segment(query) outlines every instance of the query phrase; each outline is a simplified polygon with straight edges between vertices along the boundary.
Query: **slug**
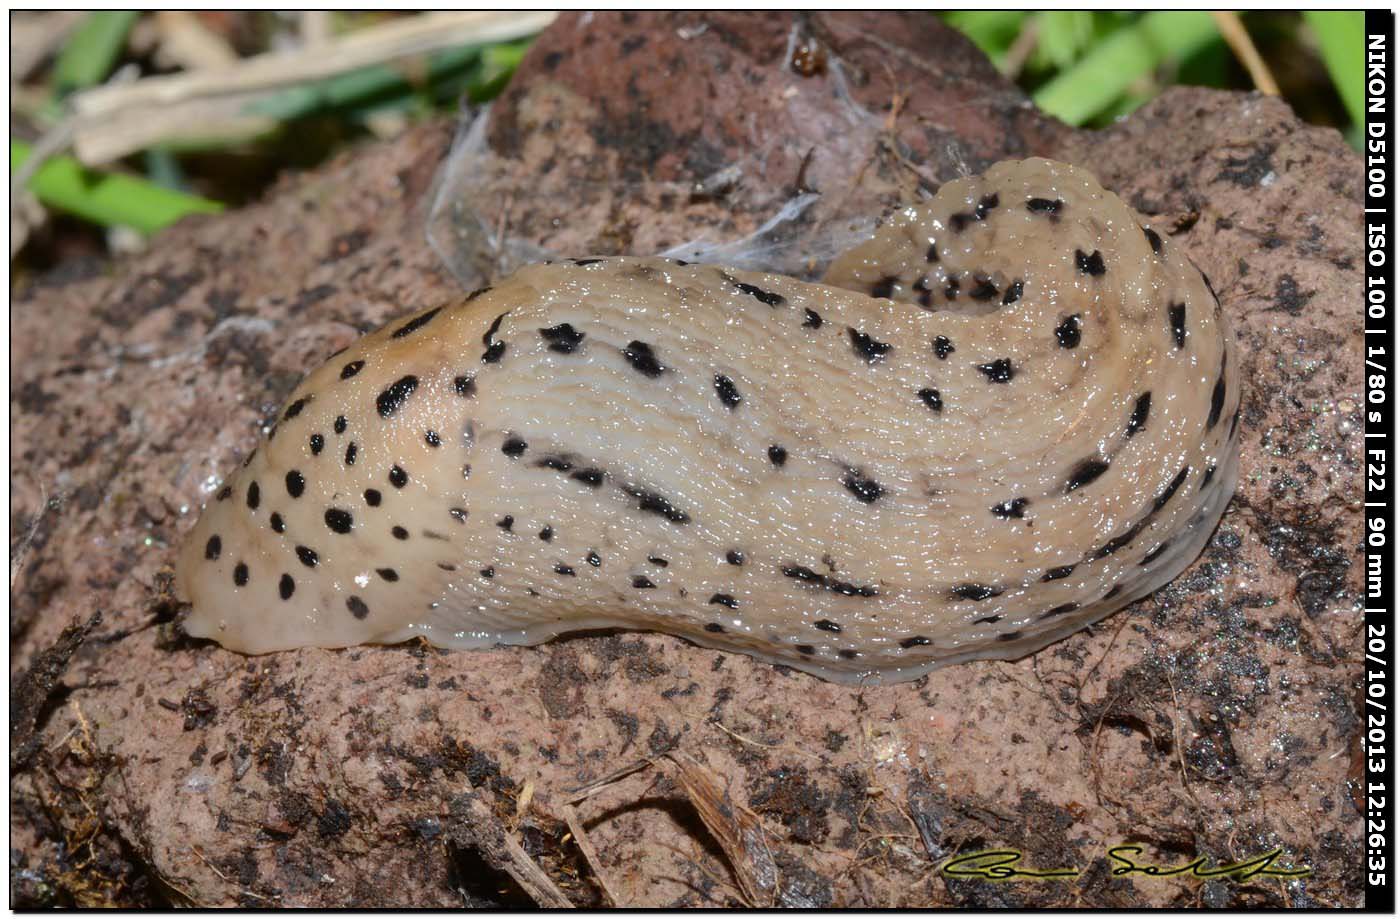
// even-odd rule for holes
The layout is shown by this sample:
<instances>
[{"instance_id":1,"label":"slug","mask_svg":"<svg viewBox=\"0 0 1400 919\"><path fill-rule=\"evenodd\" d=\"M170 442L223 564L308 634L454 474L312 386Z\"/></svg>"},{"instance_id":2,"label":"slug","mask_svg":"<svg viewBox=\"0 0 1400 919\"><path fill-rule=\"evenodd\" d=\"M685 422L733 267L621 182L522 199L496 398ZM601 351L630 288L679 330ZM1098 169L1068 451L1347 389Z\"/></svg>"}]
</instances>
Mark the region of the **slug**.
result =
<instances>
[{"instance_id":1,"label":"slug","mask_svg":"<svg viewBox=\"0 0 1400 919\"><path fill-rule=\"evenodd\" d=\"M1209 282L1182 252L1081 169L1042 159L999 163L889 216L869 240L836 259L821 284L654 257L585 258L528 267L457 302L388 323L304 377L263 442L209 502L177 561L177 589L192 605L184 629L243 653L424 639L449 649L539 643L571 631L604 628L659 630L845 683L910 680L942 664L1026 655L1150 593L1180 573L1200 552L1236 485L1239 377L1234 341Z\"/></svg>"}]
</instances>

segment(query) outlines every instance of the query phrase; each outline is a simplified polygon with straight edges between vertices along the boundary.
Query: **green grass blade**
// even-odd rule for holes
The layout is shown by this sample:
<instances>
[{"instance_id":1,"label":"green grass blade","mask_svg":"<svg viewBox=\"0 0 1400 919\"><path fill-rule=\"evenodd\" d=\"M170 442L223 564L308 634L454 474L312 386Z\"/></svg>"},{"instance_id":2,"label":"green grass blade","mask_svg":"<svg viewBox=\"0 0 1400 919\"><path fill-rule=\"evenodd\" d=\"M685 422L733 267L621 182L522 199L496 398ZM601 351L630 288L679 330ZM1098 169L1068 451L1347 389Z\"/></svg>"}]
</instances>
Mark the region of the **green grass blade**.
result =
<instances>
[{"instance_id":1,"label":"green grass blade","mask_svg":"<svg viewBox=\"0 0 1400 919\"><path fill-rule=\"evenodd\" d=\"M98 173L85 169L72 157L56 157L47 161L31 179L28 186L44 204L103 226L127 225L147 234L153 233L190 214L220 212L224 206L218 202L166 189L141 179L120 175ZM30 156L30 145L12 140L10 144L11 174Z\"/></svg>"},{"instance_id":2,"label":"green grass blade","mask_svg":"<svg viewBox=\"0 0 1400 919\"><path fill-rule=\"evenodd\" d=\"M68 40L59 55L54 68L54 84L56 93L60 96L98 84L110 74L125 45L128 33L139 16L138 11L95 11L88 14Z\"/></svg>"},{"instance_id":3,"label":"green grass blade","mask_svg":"<svg viewBox=\"0 0 1400 919\"><path fill-rule=\"evenodd\" d=\"M1354 125L1364 123L1364 71L1365 13L1360 11L1327 11L1303 10L1303 17L1316 36L1322 56L1335 87Z\"/></svg>"},{"instance_id":4,"label":"green grass blade","mask_svg":"<svg viewBox=\"0 0 1400 919\"><path fill-rule=\"evenodd\" d=\"M1179 60L1219 38L1213 20L1206 12L1160 11L1146 14L1135 25L1117 31L1095 46L1076 64L1040 88L1033 97L1039 108L1070 124L1079 125L1106 109L1136 80L1169 60Z\"/></svg>"}]
</instances>

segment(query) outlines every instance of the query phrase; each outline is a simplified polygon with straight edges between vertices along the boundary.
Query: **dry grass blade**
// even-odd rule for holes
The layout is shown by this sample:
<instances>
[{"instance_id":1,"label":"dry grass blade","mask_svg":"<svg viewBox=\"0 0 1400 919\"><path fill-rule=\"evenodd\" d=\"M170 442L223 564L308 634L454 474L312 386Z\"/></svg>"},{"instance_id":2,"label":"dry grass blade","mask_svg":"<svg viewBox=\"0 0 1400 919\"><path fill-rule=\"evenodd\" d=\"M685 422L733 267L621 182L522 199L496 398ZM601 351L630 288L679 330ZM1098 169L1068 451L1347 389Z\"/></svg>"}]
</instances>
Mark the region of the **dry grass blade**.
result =
<instances>
[{"instance_id":1,"label":"dry grass blade","mask_svg":"<svg viewBox=\"0 0 1400 919\"><path fill-rule=\"evenodd\" d=\"M766 908L774 905L778 888L778 870L758 817L747 809L736 805L730 797L727 789L713 771L683 754L667 754L665 758L671 765L672 776L686 793L702 821L726 855L742 895L750 907Z\"/></svg>"},{"instance_id":2,"label":"dry grass blade","mask_svg":"<svg viewBox=\"0 0 1400 919\"><path fill-rule=\"evenodd\" d=\"M616 907L621 904L609 885L598 854L585 832L576 810L571 804L564 804L562 810L566 823L577 846L597 881L609 905Z\"/></svg>"},{"instance_id":3,"label":"dry grass blade","mask_svg":"<svg viewBox=\"0 0 1400 919\"><path fill-rule=\"evenodd\" d=\"M573 905L548 876L507 832L490 808L477 795L465 794L453 800L451 807L454 823L451 833L452 841L461 847L476 849L489 866L509 875L539 907L555 909L572 909Z\"/></svg>"}]
</instances>

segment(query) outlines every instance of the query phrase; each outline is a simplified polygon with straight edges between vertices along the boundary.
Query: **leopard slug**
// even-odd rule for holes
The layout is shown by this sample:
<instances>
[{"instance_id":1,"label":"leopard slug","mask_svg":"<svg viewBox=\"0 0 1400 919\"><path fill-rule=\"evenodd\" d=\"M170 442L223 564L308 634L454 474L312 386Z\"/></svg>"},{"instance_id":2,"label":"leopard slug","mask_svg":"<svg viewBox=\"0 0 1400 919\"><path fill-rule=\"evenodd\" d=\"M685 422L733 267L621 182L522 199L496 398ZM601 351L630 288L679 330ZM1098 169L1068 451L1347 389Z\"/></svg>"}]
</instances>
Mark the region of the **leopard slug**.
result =
<instances>
[{"instance_id":1,"label":"leopard slug","mask_svg":"<svg viewBox=\"0 0 1400 919\"><path fill-rule=\"evenodd\" d=\"M1237 476L1238 358L1211 283L1182 253L1082 169L1042 159L1002 162L887 217L872 238L837 258L821 283L660 258L585 258L528 267L457 302L388 323L305 376L263 441L207 505L177 561L177 590L193 605L184 629L243 653L424 639L449 649L539 643L578 629L652 629L845 682L894 682L970 658L1018 658L1082 628L1166 584L1198 555L1233 492Z\"/></svg>"}]
</instances>

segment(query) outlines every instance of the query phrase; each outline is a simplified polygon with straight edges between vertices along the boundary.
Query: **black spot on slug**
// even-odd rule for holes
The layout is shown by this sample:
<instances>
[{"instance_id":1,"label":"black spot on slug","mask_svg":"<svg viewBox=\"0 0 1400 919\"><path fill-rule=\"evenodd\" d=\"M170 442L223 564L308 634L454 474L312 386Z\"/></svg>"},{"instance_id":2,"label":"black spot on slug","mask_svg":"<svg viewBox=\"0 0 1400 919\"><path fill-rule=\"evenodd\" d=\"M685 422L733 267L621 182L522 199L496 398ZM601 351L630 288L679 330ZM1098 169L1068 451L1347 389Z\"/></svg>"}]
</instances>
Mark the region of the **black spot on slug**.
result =
<instances>
[{"instance_id":1,"label":"black spot on slug","mask_svg":"<svg viewBox=\"0 0 1400 919\"><path fill-rule=\"evenodd\" d=\"M205 549L205 556L206 560L216 560L220 557L222 544L220 536L215 534L208 539Z\"/></svg>"},{"instance_id":2,"label":"black spot on slug","mask_svg":"<svg viewBox=\"0 0 1400 919\"><path fill-rule=\"evenodd\" d=\"M732 409L739 405L742 401L742 397L732 380L723 374L715 374L714 381L716 392L720 400L727 408Z\"/></svg>"},{"instance_id":3,"label":"black spot on slug","mask_svg":"<svg viewBox=\"0 0 1400 919\"><path fill-rule=\"evenodd\" d=\"M391 530L392 535L399 540L407 540L409 537L409 533L404 527L395 525Z\"/></svg>"},{"instance_id":4,"label":"black spot on slug","mask_svg":"<svg viewBox=\"0 0 1400 919\"><path fill-rule=\"evenodd\" d=\"M923 403L934 412L941 412L943 407L940 391L932 388L925 388L918 391L918 396Z\"/></svg>"},{"instance_id":5,"label":"black spot on slug","mask_svg":"<svg viewBox=\"0 0 1400 919\"><path fill-rule=\"evenodd\" d=\"M536 462L536 466L542 468L546 468L561 472L569 472L573 467L571 462L561 457L547 457Z\"/></svg>"},{"instance_id":6,"label":"black spot on slug","mask_svg":"<svg viewBox=\"0 0 1400 919\"><path fill-rule=\"evenodd\" d=\"M346 603L347 608L352 615L357 619L363 620L368 616L369 612L368 607L360 597L351 595L347 598Z\"/></svg>"},{"instance_id":7,"label":"black spot on slug","mask_svg":"<svg viewBox=\"0 0 1400 919\"><path fill-rule=\"evenodd\" d=\"M481 358L482 363L487 364L493 364L499 362L507 347L506 341L498 341L488 346Z\"/></svg>"},{"instance_id":8,"label":"black spot on slug","mask_svg":"<svg viewBox=\"0 0 1400 919\"><path fill-rule=\"evenodd\" d=\"M561 563L556 563L553 567L554 572L563 576L568 576L572 577L576 575L575 569L568 565Z\"/></svg>"},{"instance_id":9,"label":"black spot on slug","mask_svg":"<svg viewBox=\"0 0 1400 919\"><path fill-rule=\"evenodd\" d=\"M1065 489L1066 493L1072 492L1091 483L1101 476L1110 467L1108 463L1096 457L1089 457L1079 462L1073 469L1067 479Z\"/></svg>"},{"instance_id":10,"label":"black spot on slug","mask_svg":"<svg viewBox=\"0 0 1400 919\"><path fill-rule=\"evenodd\" d=\"M1170 541L1165 541L1152 550L1143 558L1139 564L1141 566L1148 566L1164 553L1171 545Z\"/></svg>"},{"instance_id":11,"label":"black spot on slug","mask_svg":"<svg viewBox=\"0 0 1400 919\"><path fill-rule=\"evenodd\" d=\"M877 596L879 592L873 587L855 585L847 582L831 579L804 566L789 566L782 568L782 575L846 596L859 596L865 598Z\"/></svg>"},{"instance_id":12,"label":"black spot on slug","mask_svg":"<svg viewBox=\"0 0 1400 919\"><path fill-rule=\"evenodd\" d=\"M994 624L1004 618L1002 615L998 614L979 618L974 620L974 624Z\"/></svg>"},{"instance_id":13,"label":"black spot on slug","mask_svg":"<svg viewBox=\"0 0 1400 919\"><path fill-rule=\"evenodd\" d=\"M1050 199L1035 197L1027 199L1026 208L1030 213L1043 214L1058 215L1063 207L1063 201L1058 199Z\"/></svg>"},{"instance_id":14,"label":"black spot on slug","mask_svg":"<svg viewBox=\"0 0 1400 919\"><path fill-rule=\"evenodd\" d=\"M1180 349L1184 347L1187 335L1186 322L1186 304L1183 302L1175 304L1169 304L1169 319L1176 347Z\"/></svg>"},{"instance_id":15,"label":"black spot on slug","mask_svg":"<svg viewBox=\"0 0 1400 919\"><path fill-rule=\"evenodd\" d=\"M232 493L232 487L229 485L224 485L218 492L216 496L216 501L222 501L228 499Z\"/></svg>"},{"instance_id":16,"label":"black spot on slug","mask_svg":"<svg viewBox=\"0 0 1400 919\"><path fill-rule=\"evenodd\" d=\"M303 397L296 400L289 405L282 416L282 420L285 421L297 417L302 411L306 405L310 401L310 397Z\"/></svg>"},{"instance_id":17,"label":"black spot on slug","mask_svg":"<svg viewBox=\"0 0 1400 919\"><path fill-rule=\"evenodd\" d=\"M538 534L538 538L546 542L552 541L554 532L552 527L547 525L540 530Z\"/></svg>"},{"instance_id":18,"label":"black spot on slug","mask_svg":"<svg viewBox=\"0 0 1400 919\"><path fill-rule=\"evenodd\" d=\"M873 285L870 292L870 297L878 299L891 299L894 286L899 280L898 276L890 275L882 278Z\"/></svg>"},{"instance_id":19,"label":"black spot on slug","mask_svg":"<svg viewBox=\"0 0 1400 919\"><path fill-rule=\"evenodd\" d=\"M1078 346L1081 340L1081 320L1077 313L1064 319L1055 330L1055 335L1061 348L1072 349Z\"/></svg>"},{"instance_id":20,"label":"black spot on slug","mask_svg":"<svg viewBox=\"0 0 1400 919\"><path fill-rule=\"evenodd\" d=\"M1014 377L1016 372L1009 358L1001 358L986 364L978 365L977 369L986 375L990 382L997 383L1007 383Z\"/></svg>"},{"instance_id":21,"label":"black spot on slug","mask_svg":"<svg viewBox=\"0 0 1400 919\"><path fill-rule=\"evenodd\" d=\"M804 310L805 318L803 324L804 328L818 329L822 326L823 320L820 314L809 308Z\"/></svg>"},{"instance_id":22,"label":"black spot on slug","mask_svg":"<svg viewBox=\"0 0 1400 919\"><path fill-rule=\"evenodd\" d=\"M1210 483L1213 478L1217 468L1215 464L1211 464L1206 470L1202 478L1200 488L1203 489Z\"/></svg>"},{"instance_id":23,"label":"black spot on slug","mask_svg":"<svg viewBox=\"0 0 1400 919\"><path fill-rule=\"evenodd\" d=\"M1092 553L1092 558L1099 559L1115 553L1132 542L1141 530L1143 522L1139 521L1123 534L1113 538Z\"/></svg>"},{"instance_id":24,"label":"black spot on slug","mask_svg":"<svg viewBox=\"0 0 1400 919\"><path fill-rule=\"evenodd\" d=\"M285 531L285 522L279 513L273 512L270 516L270 525L272 530L280 534Z\"/></svg>"},{"instance_id":25,"label":"black spot on slug","mask_svg":"<svg viewBox=\"0 0 1400 919\"><path fill-rule=\"evenodd\" d=\"M411 334L429 323L440 311L442 307L437 307L409 321L392 333L391 338L398 339L405 337Z\"/></svg>"},{"instance_id":26,"label":"black spot on slug","mask_svg":"<svg viewBox=\"0 0 1400 919\"><path fill-rule=\"evenodd\" d=\"M346 417L343 415L338 415L334 421L333 425L333 429L336 434L343 434L347 428L348 423Z\"/></svg>"},{"instance_id":27,"label":"black spot on slug","mask_svg":"<svg viewBox=\"0 0 1400 919\"><path fill-rule=\"evenodd\" d=\"M933 338L933 350L936 357L940 359L945 359L956 350L950 339L941 335Z\"/></svg>"},{"instance_id":28,"label":"black spot on slug","mask_svg":"<svg viewBox=\"0 0 1400 919\"><path fill-rule=\"evenodd\" d=\"M248 567L245 563L240 561L235 566L233 570L233 583L239 587L246 585L249 578L249 571Z\"/></svg>"},{"instance_id":29,"label":"black spot on slug","mask_svg":"<svg viewBox=\"0 0 1400 919\"><path fill-rule=\"evenodd\" d=\"M479 573L483 578L488 579L494 578L495 574L494 566L489 566L480 570Z\"/></svg>"},{"instance_id":30,"label":"black spot on slug","mask_svg":"<svg viewBox=\"0 0 1400 919\"><path fill-rule=\"evenodd\" d=\"M1008 287L1001 301L1002 305L1009 305L1018 302L1022 297L1024 289L1024 284L1023 280L1017 279Z\"/></svg>"},{"instance_id":31,"label":"black spot on slug","mask_svg":"<svg viewBox=\"0 0 1400 919\"><path fill-rule=\"evenodd\" d=\"M399 581L399 576L396 570L392 568L377 568L376 573L387 582L393 583Z\"/></svg>"},{"instance_id":32,"label":"black spot on slug","mask_svg":"<svg viewBox=\"0 0 1400 919\"><path fill-rule=\"evenodd\" d=\"M388 480L395 488L402 489L408 483L408 475L399 465L392 465L388 475Z\"/></svg>"},{"instance_id":33,"label":"black spot on slug","mask_svg":"<svg viewBox=\"0 0 1400 919\"><path fill-rule=\"evenodd\" d=\"M467 375L454 377L454 390L460 396L469 397L474 395L476 391L476 384L473 376Z\"/></svg>"},{"instance_id":34,"label":"black spot on slug","mask_svg":"<svg viewBox=\"0 0 1400 919\"><path fill-rule=\"evenodd\" d=\"M1021 637L1021 631L1013 631L998 636L997 640L1001 642L1009 642L1017 640Z\"/></svg>"},{"instance_id":35,"label":"black spot on slug","mask_svg":"<svg viewBox=\"0 0 1400 919\"><path fill-rule=\"evenodd\" d=\"M1000 588L983 584L970 582L954 586L950 592L953 597L976 601L982 601L999 595L1004 591Z\"/></svg>"},{"instance_id":36,"label":"black spot on slug","mask_svg":"<svg viewBox=\"0 0 1400 919\"><path fill-rule=\"evenodd\" d=\"M340 374L340 379L344 380L349 379L358 374L365 364L364 360L357 360L346 364L342 368Z\"/></svg>"},{"instance_id":37,"label":"black spot on slug","mask_svg":"<svg viewBox=\"0 0 1400 919\"><path fill-rule=\"evenodd\" d=\"M855 353L869 363L874 363L883 359L892 349L892 345L878 341L865 333L848 327L848 334Z\"/></svg>"},{"instance_id":38,"label":"black spot on slug","mask_svg":"<svg viewBox=\"0 0 1400 919\"><path fill-rule=\"evenodd\" d=\"M300 497L303 493L305 489L305 480L303 475L297 470L294 469L287 472L285 476L285 485L288 495L294 499ZM250 490L250 501L254 507L257 501L256 495L252 493L251 487Z\"/></svg>"},{"instance_id":39,"label":"black spot on slug","mask_svg":"<svg viewBox=\"0 0 1400 919\"><path fill-rule=\"evenodd\" d=\"M418 378L413 375L405 375L379 394L376 400L376 405L379 416L386 418L394 414L417 388Z\"/></svg>"},{"instance_id":40,"label":"black spot on slug","mask_svg":"<svg viewBox=\"0 0 1400 919\"><path fill-rule=\"evenodd\" d=\"M980 277L975 277L976 285L968 294L974 301L984 302L996 298L999 292L996 286L990 278Z\"/></svg>"},{"instance_id":41,"label":"black spot on slug","mask_svg":"<svg viewBox=\"0 0 1400 919\"><path fill-rule=\"evenodd\" d=\"M753 297L768 306L775 307L780 306L786 302L785 298L781 295L763 290L750 284L740 282L735 284L736 289Z\"/></svg>"},{"instance_id":42,"label":"black spot on slug","mask_svg":"<svg viewBox=\"0 0 1400 919\"><path fill-rule=\"evenodd\" d=\"M651 346L638 340L633 340L622 352L623 356L636 371L649 378L658 378L666 369L657 359Z\"/></svg>"},{"instance_id":43,"label":"black spot on slug","mask_svg":"<svg viewBox=\"0 0 1400 919\"><path fill-rule=\"evenodd\" d=\"M1186 479L1190 467L1185 465L1174 478L1154 500L1152 513L1160 511L1170 500ZM1213 472L1215 467L1211 466L1207 474L1207 479Z\"/></svg>"},{"instance_id":44,"label":"black spot on slug","mask_svg":"<svg viewBox=\"0 0 1400 919\"><path fill-rule=\"evenodd\" d=\"M425 431L425 442L432 447L439 447L441 444L441 437L436 431L430 430Z\"/></svg>"},{"instance_id":45,"label":"black spot on slug","mask_svg":"<svg viewBox=\"0 0 1400 919\"><path fill-rule=\"evenodd\" d=\"M847 469L846 473L842 480L843 486L853 494L861 503L872 504L884 494L884 488L872 479L864 477L861 471L854 469Z\"/></svg>"},{"instance_id":46,"label":"black spot on slug","mask_svg":"<svg viewBox=\"0 0 1400 919\"><path fill-rule=\"evenodd\" d=\"M704 627L705 631L713 633L724 633L724 627L717 623L707 623Z\"/></svg>"},{"instance_id":47,"label":"black spot on slug","mask_svg":"<svg viewBox=\"0 0 1400 919\"><path fill-rule=\"evenodd\" d=\"M738 602L732 595L720 593L714 593L708 601L709 604L715 604L724 606L731 609L738 608Z\"/></svg>"},{"instance_id":48,"label":"black spot on slug","mask_svg":"<svg viewBox=\"0 0 1400 919\"><path fill-rule=\"evenodd\" d=\"M993 506L990 511L997 517L1004 519L1024 519L1024 509L1030 504L1026 497L1018 497Z\"/></svg>"},{"instance_id":49,"label":"black spot on slug","mask_svg":"<svg viewBox=\"0 0 1400 919\"><path fill-rule=\"evenodd\" d=\"M916 635L905 639L900 642L900 647L906 649L911 649L918 646L923 646L931 644L931 640L926 637L920 635Z\"/></svg>"},{"instance_id":50,"label":"black spot on slug","mask_svg":"<svg viewBox=\"0 0 1400 919\"><path fill-rule=\"evenodd\" d=\"M815 654L816 650L814 646L806 644L800 644L795 646L795 650L799 653L805 656L811 656Z\"/></svg>"},{"instance_id":51,"label":"black spot on slug","mask_svg":"<svg viewBox=\"0 0 1400 919\"><path fill-rule=\"evenodd\" d=\"M376 489L371 488L365 490L363 494L364 499L369 506L375 507L379 506L382 500L382 496L380 491Z\"/></svg>"},{"instance_id":52,"label":"black spot on slug","mask_svg":"<svg viewBox=\"0 0 1400 919\"><path fill-rule=\"evenodd\" d=\"M726 560L728 564L735 566L742 566L745 559L744 553L738 550L730 550L726 555Z\"/></svg>"},{"instance_id":53,"label":"black spot on slug","mask_svg":"<svg viewBox=\"0 0 1400 919\"><path fill-rule=\"evenodd\" d=\"M299 545L295 547L295 552L302 564L310 568L315 568L319 561L317 553L313 550L305 546Z\"/></svg>"},{"instance_id":54,"label":"black spot on slug","mask_svg":"<svg viewBox=\"0 0 1400 919\"><path fill-rule=\"evenodd\" d=\"M514 519L513 515L506 515L496 522L496 526L505 531L510 532L512 529L514 523Z\"/></svg>"},{"instance_id":55,"label":"black spot on slug","mask_svg":"<svg viewBox=\"0 0 1400 919\"><path fill-rule=\"evenodd\" d=\"M601 567L602 560L596 551L590 550L586 557L586 560L589 565L596 568Z\"/></svg>"},{"instance_id":56,"label":"black spot on slug","mask_svg":"<svg viewBox=\"0 0 1400 919\"><path fill-rule=\"evenodd\" d=\"M638 506L641 511L656 514L675 524L685 524L690 522L689 515L678 509L664 496L635 487L624 486L623 490L628 494L638 499Z\"/></svg>"},{"instance_id":57,"label":"black spot on slug","mask_svg":"<svg viewBox=\"0 0 1400 919\"><path fill-rule=\"evenodd\" d=\"M654 589L655 585L650 579L644 576L634 576L632 579L632 586L637 589Z\"/></svg>"},{"instance_id":58,"label":"black spot on slug","mask_svg":"<svg viewBox=\"0 0 1400 919\"><path fill-rule=\"evenodd\" d=\"M571 478L593 488L599 487L605 477L605 473L601 470L596 468L587 468L571 474Z\"/></svg>"},{"instance_id":59,"label":"black spot on slug","mask_svg":"<svg viewBox=\"0 0 1400 919\"><path fill-rule=\"evenodd\" d=\"M549 344L548 350L562 354L571 354L575 352L585 337L585 333L579 332L568 322L551 327L538 329L540 334Z\"/></svg>"},{"instance_id":60,"label":"black spot on slug","mask_svg":"<svg viewBox=\"0 0 1400 919\"><path fill-rule=\"evenodd\" d=\"M309 446L310 450L313 455L319 455L322 451L324 447L324 439L322 435L318 434L312 434L309 439Z\"/></svg>"},{"instance_id":61,"label":"black spot on slug","mask_svg":"<svg viewBox=\"0 0 1400 919\"><path fill-rule=\"evenodd\" d=\"M1070 602L1051 608L1039 618L1044 619L1070 612L1080 608L1080 604L1076 602Z\"/></svg>"},{"instance_id":62,"label":"black spot on slug","mask_svg":"<svg viewBox=\"0 0 1400 919\"><path fill-rule=\"evenodd\" d=\"M1219 421L1224 404L1226 389L1225 369L1223 363L1221 371L1213 388L1211 398L1210 411L1206 421L1205 430L1210 432Z\"/></svg>"},{"instance_id":63,"label":"black spot on slug","mask_svg":"<svg viewBox=\"0 0 1400 919\"><path fill-rule=\"evenodd\" d=\"M822 619L814 622L814 627L821 630L833 633L839 633L843 630L838 623L827 619Z\"/></svg>"},{"instance_id":64,"label":"black spot on slug","mask_svg":"<svg viewBox=\"0 0 1400 919\"><path fill-rule=\"evenodd\" d=\"M1163 250L1163 243L1161 237L1151 227L1143 226L1142 230L1154 253L1160 256Z\"/></svg>"},{"instance_id":65,"label":"black spot on slug","mask_svg":"<svg viewBox=\"0 0 1400 919\"><path fill-rule=\"evenodd\" d=\"M1106 268L1101 253L1097 250L1087 255L1077 248L1075 254L1076 267L1081 273L1091 276L1101 276L1105 274Z\"/></svg>"},{"instance_id":66,"label":"black spot on slug","mask_svg":"<svg viewBox=\"0 0 1400 919\"><path fill-rule=\"evenodd\" d=\"M512 436L506 439L503 444L501 449L504 454L512 458L518 458L526 451L528 444L521 438Z\"/></svg>"},{"instance_id":67,"label":"black spot on slug","mask_svg":"<svg viewBox=\"0 0 1400 919\"><path fill-rule=\"evenodd\" d=\"M1144 393L1137 399L1125 432L1125 437L1130 438L1144 428L1150 412L1152 395L1150 391Z\"/></svg>"},{"instance_id":68,"label":"black spot on slug","mask_svg":"<svg viewBox=\"0 0 1400 919\"><path fill-rule=\"evenodd\" d=\"M926 251L925 258L927 263L935 263L939 261L939 257L936 242L931 242Z\"/></svg>"},{"instance_id":69,"label":"black spot on slug","mask_svg":"<svg viewBox=\"0 0 1400 919\"><path fill-rule=\"evenodd\" d=\"M784 465L787 459L787 450L781 446L777 445L773 445L768 448L767 453L768 457L773 464L780 467Z\"/></svg>"},{"instance_id":70,"label":"black spot on slug","mask_svg":"<svg viewBox=\"0 0 1400 919\"><path fill-rule=\"evenodd\" d=\"M260 490L258 482L254 481L249 484L246 494L246 505L251 510L256 510L260 504ZM301 475L297 473L298 477Z\"/></svg>"},{"instance_id":71,"label":"black spot on slug","mask_svg":"<svg viewBox=\"0 0 1400 919\"><path fill-rule=\"evenodd\" d=\"M356 442L351 441L347 446L344 457L344 463L348 466L353 466L356 462L358 450Z\"/></svg>"},{"instance_id":72,"label":"black spot on slug","mask_svg":"<svg viewBox=\"0 0 1400 919\"><path fill-rule=\"evenodd\" d=\"M669 566L669 562L667 559L656 556L649 556L647 559L648 562L658 567L665 568Z\"/></svg>"},{"instance_id":73,"label":"black spot on slug","mask_svg":"<svg viewBox=\"0 0 1400 919\"><path fill-rule=\"evenodd\" d=\"M328 528L337 533L344 534L349 533L353 526L353 515L348 511L337 508L328 508L323 517Z\"/></svg>"},{"instance_id":74,"label":"black spot on slug","mask_svg":"<svg viewBox=\"0 0 1400 919\"><path fill-rule=\"evenodd\" d=\"M1077 566L1073 564L1049 568L1042 577L1042 581L1051 581L1065 578L1070 576L1074 571Z\"/></svg>"},{"instance_id":75,"label":"black spot on slug","mask_svg":"<svg viewBox=\"0 0 1400 919\"><path fill-rule=\"evenodd\" d=\"M283 573L280 578L279 583L279 595L281 599L285 601L290 599L295 590L295 581L289 574Z\"/></svg>"}]
</instances>

